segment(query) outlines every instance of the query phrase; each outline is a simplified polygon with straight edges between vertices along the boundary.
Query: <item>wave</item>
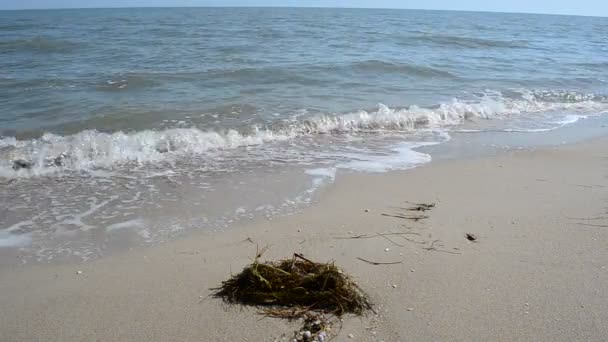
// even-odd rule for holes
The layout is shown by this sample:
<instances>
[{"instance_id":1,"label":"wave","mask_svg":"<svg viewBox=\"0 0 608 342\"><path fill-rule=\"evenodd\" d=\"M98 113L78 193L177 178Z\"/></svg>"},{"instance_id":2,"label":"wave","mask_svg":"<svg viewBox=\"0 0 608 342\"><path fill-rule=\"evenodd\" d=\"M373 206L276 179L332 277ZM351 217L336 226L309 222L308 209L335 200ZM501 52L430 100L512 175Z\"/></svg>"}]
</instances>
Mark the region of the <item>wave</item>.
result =
<instances>
[{"instance_id":1,"label":"wave","mask_svg":"<svg viewBox=\"0 0 608 342\"><path fill-rule=\"evenodd\" d=\"M411 45L412 43L419 44L426 44L430 43L445 46L474 49L501 48L531 48L526 40L513 40L509 41L505 40L487 39L482 38L446 35L436 35L424 34L422 35L410 36L401 38L400 43L403 45Z\"/></svg>"},{"instance_id":2,"label":"wave","mask_svg":"<svg viewBox=\"0 0 608 342\"><path fill-rule=\"evenodd\" d=\"M220 151L319 135L366 134L391 132L398 133L409 133L421 130L448 128L461 124L468 120L483 119L502 119L518 115L553 112L565 112L583 115L608 112L608 100L605 96L563 92L522 92L517 96L506 97L499 93L489 93L475 101L454 100L431 107L410 106L403 108L393 108L380 104L376 110L363 110L337 115L320 115L304 119L281 120L263 125L257 125L219 131L206 131L196 128L180 128L108 133L89 130L66 136L47 133L36 139L20 140L13 137L0 137L0 177L26 177L55 173L61 170L91 170L101 168L112 168L131 163L138 164L172 162L186 156L211 157Z\"/></svg>"},{"instance_id":3,"label":"wave","mask_svg":"<svg viewBox=\"0 0 608 342\"><path fill-rule=\"evenodd\" d=\"M70 41L53 39L47 37L37 36L29 39L24 39L0 41L0 50L3 53L10 53L23 51L44 52L42 53L71 52L77 48L78 44Z\"/></svg>"},{"instance_id":4,"label":"wave","mask_svg":"<svg viewBox=\"0 0 608 342\"><path fill-rule=\"evenodd\" d=\"M131 73L127 73L112 77L112 78L104 81L97 85L97 89L103 91L116 91L120 90L127 89L131 90L157 86L161 84L161 81L149 74Z\"/></svg>"},{"instance_id":5,"label":"wave","mask_svg":"<svg viewBox=\"0 0 608 342\"><path fill-rule=\"evenodd\" d=\"M210 80L219 83L224 82L231 85L235 82L254 82L258 84L274 84L279 83L286 79L298 83L305 85L320 85L324 82L309 76L310 73L303 72L299 72L296 67L267 67L265 68L214 69L190 72L133 72L108 76L101 83L97 83L97 89L102 91L127 89L147 87L161 85L165 82L194 82L204 80Z\"/></svg>"},{"instance_id":6,"label":"wave","mask_svg":"<svg viewBox=\"0 0 608 342\"><path fill-rule=\"evenodd\" d=\"M132 72L107 76L103 81L97 84L97 90L117 90L156 86L168 82L192 82L204 80L208 80L219 83L225 82L231 84L235 82L254 82L258 84L275 84L280 83L287 79L291 82L307 85L322 85L326 83L325 77L334 73L349 73L378 74L387 73L420 77L431 77L456 78L457 76L447 71L429 66L377 60L366 60L347 64L314 65L309 64L253 68L253 67L229 69L212 69L190 72Z\"/></svg>"},{"instance_id":7,"label":"wave","mask_svg":"<svg viewBox=\"0 0 608 342\"><path fill-rule=\"evenodd\" d=\"M456 76L446 71L427 66L401 63L387 62L379 60L369 60L366 61L355 63L351 65L351 69L368 72L387 72L410 75L417 76L455 78Z\"/></svg>"},{"instance_id":8,"label":"wave","mask_svg":"<svg viewBox=\"0 0 608 342\"><path fill-rule=\"evenodd\" d=\"M569 64L576 67L580 67L594 69L603 71L607 69L608 69L608 61L599 61L595 62L575 63Z\"/></svg>"}]
</instances>

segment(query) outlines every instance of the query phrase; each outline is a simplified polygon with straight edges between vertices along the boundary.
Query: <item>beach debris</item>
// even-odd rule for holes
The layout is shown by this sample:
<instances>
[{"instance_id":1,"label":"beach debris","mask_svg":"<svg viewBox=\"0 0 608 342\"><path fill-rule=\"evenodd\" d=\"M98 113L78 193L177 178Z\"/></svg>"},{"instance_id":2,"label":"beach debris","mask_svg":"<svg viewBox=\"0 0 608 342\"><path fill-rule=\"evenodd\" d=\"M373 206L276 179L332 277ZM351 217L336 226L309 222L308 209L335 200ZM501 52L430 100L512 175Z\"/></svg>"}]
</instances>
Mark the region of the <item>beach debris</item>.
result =
<instances>
[{"instance_id":1,"label":"beach debris","mask_svg":"<svg viewBox=\"0 0 608 342\"><path fill-rule=\"evenodd\" d=\"M410 307L410 308L405 309L410 312L414 310L414 309Z\"/></svg>"},{"instance_id":2,"label":"beach debris","mask_svg":"<svg viewBox=\"0 0 608 342\"><path fill-rule=\"evenodd\" d=\"M406 200L406 203L413 205L413 207L405 208L405 210L412 211L426 211L430 210L436 206L436 204L434 203L427 204L425 203L415 203L407 202Z\"/></svg>"},{"instance_id":3,"label":"beach debris","mask_svg":"<svg viewBox=\"0 0 608 342\"><path fill-rule=\"evenodd\" d=\"M599 216L597 217L585 218L567 217L568 219L575 220L591 221L592 220L608 220L608 217L604 216Z\"/></svg>"},{"instance_id":4,"label":"beach debris","mask_svg":"<svg viewBox=\"0 0 608 342\"><path fill-rule=\"evenodd\" d=\"M347 336L352 339L353 337L354 339L354 335L352 334L348 334Z\"/></svg>"},{"instance_id":5,"label":"beach debris","mask_svg":"<svg viewBox=\"0 0 608 342\"><path fill-rule=\"evenodd\" d=\"M403 263L403 261L389 262L379 262L371 261L358 257L356 258L364 262L374 265L388 265L399 264Z\"/></svg>"},{"instance_id":6,"label":"beach debris","mask_svg":"<svg viewBox=\"0 0 608 342\"><path fill-rule=\"evenodd\" d=\"M254 242L251 237L247 237L247 238L241 241L241 243L246 242L248 242L254 244Z\"/></svg>"},{"instance_id":7,"label":"beach debris","mask_svg":"<svg viewBox=\"0 0 608 342\"><path fill-rule=\"evenodd\" d=\"M389 214L383 213L382 216L409 220L413 220L415 222L425 219L429 218L429 216L425 215L414 215L394 214Z\"/></svg>"},{"instance_id":8,"label":"beach debris","mask_svg":"<svg viewBox=\"0 0 608 342\"><path fill-rule=\"evenodd\" d=\"M76 271L77 276L78 275L80 275L84 272L80 270Z\"/></svg>"},{"instance_id":9,"label":"beach debris","mask_svg":"<svg viewBox=\"0 0 608 342\"><path fill-rule=\"evenodd\" d=\"M579 221L578 225L587 226L595 227L608 228L608 225L598 224L581 223Z\"/></svg>"},{"instance_id":10,"label":"beach debris","mask_svg":"<svg viewBox=\"0 0 608 342\"><path fill-rule=\"evenodd\" d=\"M345 237L334 237L334 239L367 239L372 238L381 237L392 243L394 245L401 247L405 247L405 246L396 242L388 236L395 236L410 242L414 243L423 244L424 242L417 241L406 237L405 235L416 235L420 236L420 234L415 232L390 232L388 233L378 233L371 235L365 234L353 236Z\"/></svg>"},{"instance_id":11,"label":"beach debris","mask_svg":"<svg viewBox=\"0 0 608 342\"><path fill-rule=\"evenodd\" d=\"M437 205L434 203L426 204L428 203L414 203L405 201L413 206L407 207L392 207L394 208L404 210L408 212L414 211L419 212L425 212L430 210ZM402 219L411 220L415 222L425 219L429 218L429 216L421 214L413 215L399 213L395 214L391 214L383 213L382 216L397 218Z\"/></svg>"},{"instance_id":12,"label":"beach debris","mask_svg":"<svg viewBox=\"0 0 608 342\"><path fill-rule=\"evenodd\" d=\"M438 247L442 247L444 246L441 240L437 239L432 241L429 247L423 247L424 250L431 251L441 252L451 254L462 254L458 252L449 251L441 249L436 248Z\"/></svg>"},{"instance_id":13,"label":"beach debris","mask_svg":"<svg viewBox=\"0 0 608 342\"><path fill-rule=\"evenodd\" d=\"M303 324L301 329L294 331L293 338L294 341L303 342L317 342L326 341L329 335L328 335L331 330L330 320L321 313L307 312L304 317Z\"/></svg>"},{"instance_id":14,"label":"beach debris","mask_svg":"<svg viewBox=\"0 0 608 342\"><path fill-rule=\"evenodd\" d=\"M380 237L393 236L413 235L417 235L419 236L421 234L414 232L390 232L386 233L378 233L371 235L365 234L352 236L342 237L334 237L334 239L364 239ZM354 233L350 231L347 233L351 234Z\"/></svg>"},{"instance_id":15,"label":"beach debris","mask_svg":"<svg viewBox=\"0 0 608 342\"><path fill-rule=\"evenodd\" d=\"M267 313L272 313L272 307L318 310L340 316L346 313L361 315L367 310L371 309L371 305L362 290L339 268L333 263L319 263L311 261L300 254L294 253L293 258L284 260L261 262L260 259L265 249L256 254L255 260L240 273L223 282L220 287L213 289L216 297L223 298L226 302L271 307Z\"/></svg>"},{"instance_id":16,"label":"beach debris","mask_svg":"<svg viewBox=\"0 0 608 342\"><path fill-rule=\"evenodd\" d=\"M12 169L16 171L22 169L31 169L31 168L33 165L33 163L31 162L26 161L26 160L19 159L13 161L13 164Z\"/></svg>"},{"instance_id":17,"label":"beach debris","mask_svg":"<svg viewBox=\"0 0 608 342\"><path fill-rule=\"evenodd\" d=\"M390 250L390 248L385 248L385 252L389 252Z\"/></svg>"},{"instance_id":18,"label":"beach debris","mask_svg":"<svg viewBox=\"0 0 608 342\"><path fill-rule=\"evenodd\" d=\"M473 242L477 241L478 238L473 234L469 233L466 233L466 237L469 241Z\"/></svg>"},{"instance_id":19,"label":"beach debris","mask_svg":"<svg viewBox=\"0 0 608 342\"><path fill-rule=\"evenodd\" d=\"M363 315L366 311L373 311L372 305L365 294L349 276L333 263L321 263L315 262L295 252L292 258L275 261L260 261L261 257L267 248L256 252L255 259L239 273L224 281L219 287L211 289L215 297L222 298L226 303L256 306L260 308L259 313L265 316L287 319L304 319L304 327L295 333L293 338L297 341L321 341L319 333L323 332L323 341L329 336L330 318L343 316L345 314Z\"/></svg>"}]
</instances>

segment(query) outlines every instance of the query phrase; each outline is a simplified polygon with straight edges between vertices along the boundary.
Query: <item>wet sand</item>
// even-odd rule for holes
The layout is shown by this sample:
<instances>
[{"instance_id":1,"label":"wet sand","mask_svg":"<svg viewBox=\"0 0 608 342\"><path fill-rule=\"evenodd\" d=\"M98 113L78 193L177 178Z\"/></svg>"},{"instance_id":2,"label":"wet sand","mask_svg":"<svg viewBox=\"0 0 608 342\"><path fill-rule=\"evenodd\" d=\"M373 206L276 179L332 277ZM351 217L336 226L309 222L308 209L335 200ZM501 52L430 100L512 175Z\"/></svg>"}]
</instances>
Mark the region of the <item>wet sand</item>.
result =
<instances>
[{"instance_id":1,"label":"wet sand","mask_svg":"<svg viewBox=\"0 0 608 342\"><path fill-rule=\"evenodd\" d=\"M293 331L298 325L255 315L255 310L224 306L220 301L209 297L209 290L251 261L257 245L270 245L266 258L288 257L295 251L319 261L335 261L354 277L373 300L377 314L362 318L346 317L336 341L599 341L608 337L608 216L608 138L580 144L506 153L493 157L435 162L412 170L372 175L344 175L317 195L315 204L294 215L271 220L252 221L219 234L197 234L156 247L136 249L87 263L4 265L0 270L0 341L273 341ZM437 203L435 208L425 213L429 218L417 222L393 216L419 214L403 211L409 202ZM336 239L387 232L408 232L407 239L397 236L362 239ZM356 258L380 262L402 261L402 264L373 266ZM465 238L466 233L476 234L478 242L470 242Z\"/></svg>"}]
</instances>

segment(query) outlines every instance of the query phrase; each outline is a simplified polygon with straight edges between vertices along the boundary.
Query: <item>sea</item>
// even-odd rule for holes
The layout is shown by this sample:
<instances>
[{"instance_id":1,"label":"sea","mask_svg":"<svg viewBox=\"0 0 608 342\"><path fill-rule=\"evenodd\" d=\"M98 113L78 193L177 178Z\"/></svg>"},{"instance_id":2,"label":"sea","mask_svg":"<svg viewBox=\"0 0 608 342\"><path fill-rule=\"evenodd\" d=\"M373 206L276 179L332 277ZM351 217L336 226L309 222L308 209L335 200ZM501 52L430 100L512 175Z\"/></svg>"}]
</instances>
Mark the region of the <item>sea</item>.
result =
<instances>
[{"instance_id":1,"label":"sea","mask_svg":"<svg viewBox=\"0 0 608 342\"><path fill-rule=\"evenodd\" d=\"M0 252L17 254L21 262L49 262L62 259L91 260L131 246L151 246L199 231L220 232L246 221L292 214L311 204L321 190L347 173L379 173L416 167L437 158L467 158L503 150L572 142L605 132L608 109L608 18L542 15L409 10L303 8L132 8L128 9L97 9L0 11Z\"/></svg>"}]
</instances>

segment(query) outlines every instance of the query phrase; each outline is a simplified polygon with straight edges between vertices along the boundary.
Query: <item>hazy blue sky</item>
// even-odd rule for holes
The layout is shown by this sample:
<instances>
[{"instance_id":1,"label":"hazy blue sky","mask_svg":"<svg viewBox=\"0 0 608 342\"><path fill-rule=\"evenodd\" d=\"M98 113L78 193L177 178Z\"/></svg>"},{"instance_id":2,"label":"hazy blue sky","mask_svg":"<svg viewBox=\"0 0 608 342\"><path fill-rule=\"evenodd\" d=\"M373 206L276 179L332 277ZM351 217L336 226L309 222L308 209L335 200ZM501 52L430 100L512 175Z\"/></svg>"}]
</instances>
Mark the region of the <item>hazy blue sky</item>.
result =
<instances>
[{"instance_id":1,"label":"hazy blue sky","mask_svg":"<svg viewBox=\"0 0 608 342\"><path fill-rule=\"evenodd\" d=\"M325 7L358 7L391 8L444 9L457 10L546 13L608 16L608 0L500 0L496 1L488 0L0 0L0 9L37 8L95 7L128 7L151 6L298 6Z\"/></svg>"}]
</instances>

